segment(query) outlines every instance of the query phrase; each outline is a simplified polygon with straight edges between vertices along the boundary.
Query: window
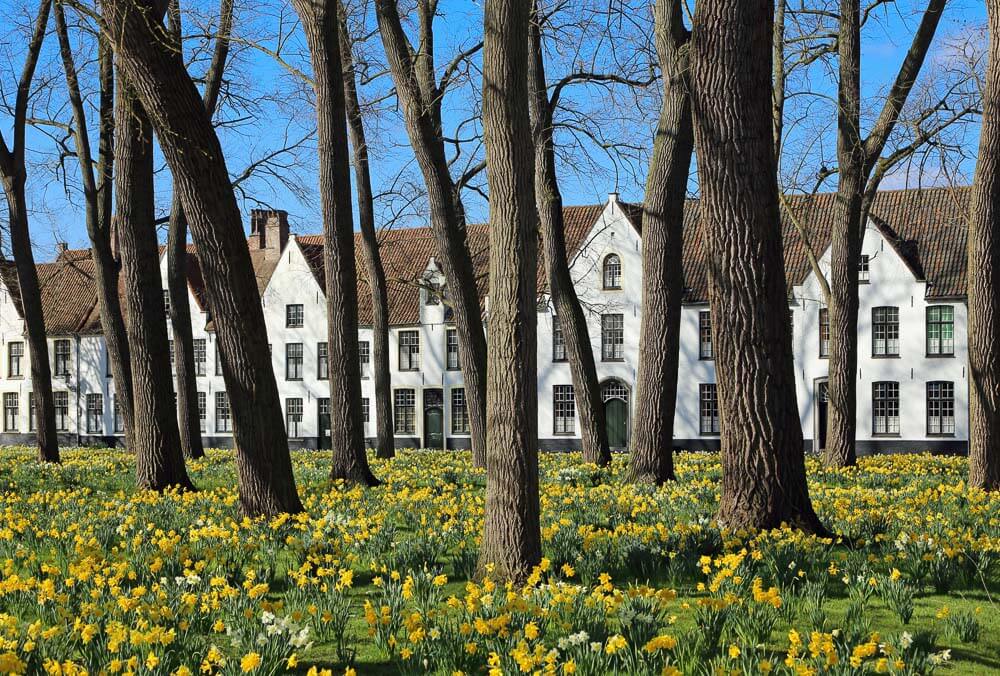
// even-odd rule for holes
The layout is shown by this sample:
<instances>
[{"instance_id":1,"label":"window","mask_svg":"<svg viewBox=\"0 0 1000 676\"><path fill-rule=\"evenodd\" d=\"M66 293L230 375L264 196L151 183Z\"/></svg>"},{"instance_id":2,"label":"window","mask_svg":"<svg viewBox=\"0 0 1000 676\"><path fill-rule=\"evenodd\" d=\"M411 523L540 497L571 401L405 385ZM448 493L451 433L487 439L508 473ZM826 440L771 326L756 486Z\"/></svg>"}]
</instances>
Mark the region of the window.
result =
<instances>
[{"instance_id":1,"label":"window","mask_svg":"<svg viewBox=\"0 0 1000 676\"><path fill-rule=\"evenodd\" d=\"M113 402L113 433L118 434L123 433L124 429L123 424L123 420L119 403L119 400L117 396L113 396L112 400Z\"/></svg>"},{"instance_id":2,"label":"window","mask_svg":"<svg viewBox=\"0 0 1000 676\"><path fill-rule=\"evenodd\" d=\"M563 332L561 326L561 322L557 316L553 316L553 347L552 360L555 362L562 362L567 361L567 357L566 346Z\"/></svg>"},{"instance_id":3,"label":"window","mask_svg":"<svg viewBox=\"0 0 1000 676\"><path fill-rule=\"evenodd\" d=\"M940 356L954 356L954 306L929 306L926 311L926 335L927 355Z\"/></svg>"},{"instance_id":4,"label":"window","mask_svg":"<svg viewBox=\"0 0 1000 676\"><path fill-rule=\"evenodd\" d=\"M171 308L169 290L162 290L164 310L166 316L169 317Z\"/></svg>"},{"instance_id":5,"label":"window","mask_svg":"<svg viewBox=\"0 0 1000 676\"><path fill-rule=\"evenodd\" d=\"M365 424L369 423L370 419L370 403L368 397L363 397L361 402L362 416L362 420Z\"/></svg>"},{"instance_id":6,"label":"window","mask_svg":"<svg viewBox=\"0 0 1000 676\"><path fill-rule=\"evenodd\" d=\"M54 342L54 375L58 377L70 376L71 342L66 339L59 339Z\"/></svg>"},{"instance_id":7,"label":"window","mask_svg":"<svg viewBox=\"0 0 1000 676\"><path fill-rule=\"evenodd\" d=\"M216 392L215 399L215 430L217 433L222 432L232 432L231 419L229 399L227 393L223 392Z\"/></svg>"},{"instance_id":8,"label":"window","mask_svg":"<svg viewBox=\"0 0 1000 676\"><path fill-rule=\"evenodd\" d=\"M869 255L861 255L859 259L858 268L858 281L861 283L867 283L870 281L869 266Z\"/></svg>"},{"instance_id":9,"label":"window","mask_svg":"<svg viewBox=\"0 0 1000 676\"><path fill-rule=\"evenodd\" d=\"M714 351L712 339L711 316L709 311L701 311L699 314L699 358L705 360L709 360L714 358Z\"/></svg>"},{"instance_id":10,"label":"window","mask_svg":"<svg viewBox=\"0 0 1000 676\"><path fill-rule=\"evenodd\" d=\"M62 391L58 391L53 393L55 416L56 431L69 431L68 413L69 415L68 392Z\"/></svg>"},{"instance_id":11,"label":"window","mask_svg":"<svg viewBox=\"0 0 1000 676\"><path fill-rule=\"evenodd\" d=\"M899 312L897 307L877 307L872 309L872 352L873 356L899 356Z\"/></svg>"},{"instance_id":12,"label":"window","mask_svg":"<svg viewBox=\"0 0 1000 676\"><path fill-rule=\"evenodd\" d=\"M288 343L286 346L286 380L301 380L303 377L303 343Z\"/></svg>"},{"instance_id":13,"label":"window","mask_svg":"<svg viewBox=\"0 0 1000 676\"><path fill-rule=\"evenodd\" d=\"M13 378L22 377L22 362L24 354L24 342L11 342L8 346L8 377Z\"/></svg>"},{"instance_id":14,"label":"window","mask_svg":"<svg viewBox=\"0 0 1000 676\"><path fill-rule=\"evenodd\" d=\"M175 343L172 339L168 341L168 349L171 368L172 371L175 370Z\"/></svg>"},{"instance_id":15,"label":"window","mask_svg":"<svg viewBox=\"0 0 1000 676\"><path fill-rule=\"evenodd\" d=\"M207 352L205 339L193 339L194 367L196 376L205 376L206 374Z\"/></svg>"},{"instance_id":16,"label":"window","mask_svg":"<svg viewBox=\"0 0 1000 676\"><path fill-rule=\"evenodd\" d=\"M370 350L370 343L367 341L359 341L358 346L360 377L365 378L370 377L370 363L371 359Z\"/></svg>"},{"instance_id":17,"label":"window","mask_svg":"<svg viewBox=\"0 0 1000 676\"><path fill-rule=\"evenodd\" d=\"M300 431L303 415L303 400L300 398L288 398L286 401L286 433L289 438L298 438L301 436Z\"/></svg>"},{"instance_id":18,"label":"window","mask_svg":"<svg viewBox=\"0 0 1000 676\"><path fill-rule=\"evenodd\" d=\"M575 432L575 395L573 385L555 385L553 388L553 398L554 434L571 434Z\"/></svg>"},{"instance_id":19,"label":"window","mask_svg":"<svg viewBox=\"0 0 1000 676\"><path fill-rule=\"evenodd\" d=\"M605 361L618 361L623 359L623 314L608 314L602 316L602 359Z\"/></svg>"},{"instance_id":20,"label":"window","mask_svg":"<svg viewBox=\"0 0 1000 676\"><path fill-rule=\"evenodd\" d=\"M112 366L109 352L105 343L104 356L104 360L106 367L106 377L109 378L113 377Z\"/></svg>"},{"instance_id":21,"label":"window","mask_svg":"<svg viewBox=\"0 0 1000 676\"><path fill-rule=\"evenodd\" d=\"M827 308L820 308L818 318L819 340L819 357L829 357L830 345L830 332L829 313Z\"/></svg>"},{"instance_id":22,"label":"window","mask_svg":"<svg viewBox=\"0 0 1000 676\"><path fill-rule=\"evenodd\" d=\"M399 363L398 368L401 371L411 371L418 370L420 365L419 361L419 335L417 331L399 331L398 336Z\"/></svg>"},{"instance_id":23,"label":"window","mask_svg":"<svg viewBox=\"0 0 1000 676\"><path fill-rule=\"evenodd\" d=\"M394 426L396 434L415 434L415 391L412 389L401 389L395 391L394 408Z\"/></svg>"},{"instance_id":24,"label":"window","mask_svg":"<svg viewBox=\"0 0 1000 676\"><path fill-rule=\"evenodd\" d=\"M36 417L36 403L32 392L29 392L27 397L29 405L29 412L28 431L32 432L36 431L36 426L37 422Z\"/></svg>"},{"instance_id":25,"label":"window","mask_svg":"<svg viewBox=\"0 0 1000 676\"><path fill-rule=\"evenodd\" d=\"M469 421L464 388L453 388L451 391L451 430L452 434L464 435L469 433Z\"/></svg>"},{"instance_id":26,"label":"window","mask_svg":"<svg viewBox=\"0 0 1000 676\"><path fill-rule=\"evenodd\" d=\"M329 359L328 342L321 342L317 344L317 359L318 379L323 380L327 380L329 377Z\"/></svg>"},{"instance_id":27,"label":"window","mask_svg":"<svg viewBox=\"0 0 1000 676\"><path fill-rule=\"evenodd\" d=\"M713 383L699 385L700 426L700 435L715 435L719 434L719 417L717 395L717 385Z\"/></svg>"},{"instance_id":28,"label":"window","mask_svg":"<svg viewBox=\"0 0 1000 676\"><path fill-rule=\"evenodd\" d=\"M103 396L99 393L89 393L86 398L86 409L87 419L86 428L88 433L102 434L104 431L104 426L103 417L104 413L103 406Z\"/></svg>"},{"instance_id":29,"label":"window","mask_svg":"<svg viewBox=\"0 0 1000 676\"><path fill-rule=\"evenodd\" d=\"M197 393L197 400L199 423L200 430L203 434L206 430L207 422L207 396L205 392L199 391Z\"/></svg>"},{"instance_id":30,"label":"window","mask_svg":"<svg viewBox=\"0 0 1000 676\"><path fill-rule=\"evenodd\" d=\"M603 271L603 283L604 289L621 289L621 277L622 271L621 262L619 256L615 254L610 254L604 258Z\"/></svg>"},{"instance_id":31,"label":"window","mask_svg":"<svg viewBox=\"0 0 1000 676\"><path fill-rule=\"evenodd\" d=\"M955 431L954 402L954 383L947 381L927 382L927 435L953 435Z\"/></svg>"},{"instance_id":32,"label":"window","mask_svg":"<svg viewBox=\"0 0 1000 676\"><path fill-rule=\"evenodd\" d=\"M291 328L301 328L304 324L304 306L301 304L288 304L286 307L286 327Z\"/></svg>"},{"instance_id":33,"label":"window","mask_svg":"<svg viewBox=\"0 0 1000 676\"><path fill-rule=\"evenodd\" d=\"M18 430L19 407L19 394L15 392L11 393L5 393L3 398L4 408L4 430L7 432L13 432Z\"/></svg>"},{"instance_id":34,"label":"window","mask_svg":"<svg viewBox=\"0 0 1000 676\"><path fill-rule=\"evenodd\" d=\"M888 435L899 434L899 387L898 382L874 382L873 387L873 435Z\"/></svg>"},{"instance_id":35,"label":"window","mask_svg":"<svg viewBox=\"0 0 1000 676\"><path fill-rule=\"evenodd\" d=\"M446 334L446 368L449 370L460 370L459 349L458 338L456 329L447 329Z\"/></svg>"},{"instance_id":36,"label":"window","mask_svg":"<svg viewBox=\"0 0 1000 676\"><path fill-rule=\"evenodd\" d=\"M223 375L222 362L222 358L219 343L216 339L215 346L215 375L219 376Z\"/></svg>"}]
</instances>

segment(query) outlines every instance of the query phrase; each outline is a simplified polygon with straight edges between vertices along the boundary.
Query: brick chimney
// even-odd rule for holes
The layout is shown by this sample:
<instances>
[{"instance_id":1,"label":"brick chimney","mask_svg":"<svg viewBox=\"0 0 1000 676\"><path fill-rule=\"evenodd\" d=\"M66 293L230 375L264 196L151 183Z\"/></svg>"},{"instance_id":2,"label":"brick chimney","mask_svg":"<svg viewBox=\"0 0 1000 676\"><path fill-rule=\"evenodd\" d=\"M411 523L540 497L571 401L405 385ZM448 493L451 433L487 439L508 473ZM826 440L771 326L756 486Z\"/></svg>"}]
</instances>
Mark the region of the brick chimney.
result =
<instances>
[{"instance_id":1,"label":"brick chimney","mask_svg":"<svg viewBox=\"0 0 1000 676\"><path fill-rule=\"evenodd\" d=\"M251 249L266 251L265 257L269 259L279 257L287 242L289 234L287 211L281 210L253 209L251 213Z\"/></svg>"},{"instance_id":2,"label":"brick chimney","mask_svg":"<svg viewBox=\"0 0 1000 676\"><path fill-rule=\"evenodd\" d=\"M67 252L68 248L68 242L56 242L57 257L62 255Z\"/></svg>"}]
</instances>

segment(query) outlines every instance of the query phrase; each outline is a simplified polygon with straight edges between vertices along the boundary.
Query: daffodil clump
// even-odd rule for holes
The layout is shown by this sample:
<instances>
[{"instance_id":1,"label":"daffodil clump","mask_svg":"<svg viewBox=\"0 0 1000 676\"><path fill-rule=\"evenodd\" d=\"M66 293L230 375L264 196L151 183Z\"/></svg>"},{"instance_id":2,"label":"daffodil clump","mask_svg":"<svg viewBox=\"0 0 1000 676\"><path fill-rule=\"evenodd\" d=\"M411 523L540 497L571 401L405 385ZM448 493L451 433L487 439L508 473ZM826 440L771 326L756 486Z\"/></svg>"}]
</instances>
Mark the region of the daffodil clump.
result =
<instances>
[{"instance_id":1,"label":"daffodil clump","mask_svg":"<svg viewBox=\"0 0 1000 676\"><path fill-rule=\"evenodd\" d=\"M676 482L660 488L625 484L622 457L609 470L582 464L578 454L547 454L540 457L543 558L524 584L512 585L477 569L486 478L466 453L406 452L391 461L371 461L383 485L374 489L329 484L329 453L300 451L292 457L306 512L267 519L240 518L232 452L216 451L188 466L199 492L138 493L132 486L133 459L123 451L84 449L67 451L60 467L38 465L32 449L2 449L0 458L0 674L203 674L360 673L387 662L403 674L666 674L739 673L928 674L970 650L980 655L979 665L1000 664L994 630L1000 620L1000 498L965 486L966 461L920 455L866 458L855 468L830 472L809 460L810 489L817 511L837 538L829 541L786 529L761 533L727 532L714 521L721 468L714 454L679 454Z\"/></svg>"}]
</instances>

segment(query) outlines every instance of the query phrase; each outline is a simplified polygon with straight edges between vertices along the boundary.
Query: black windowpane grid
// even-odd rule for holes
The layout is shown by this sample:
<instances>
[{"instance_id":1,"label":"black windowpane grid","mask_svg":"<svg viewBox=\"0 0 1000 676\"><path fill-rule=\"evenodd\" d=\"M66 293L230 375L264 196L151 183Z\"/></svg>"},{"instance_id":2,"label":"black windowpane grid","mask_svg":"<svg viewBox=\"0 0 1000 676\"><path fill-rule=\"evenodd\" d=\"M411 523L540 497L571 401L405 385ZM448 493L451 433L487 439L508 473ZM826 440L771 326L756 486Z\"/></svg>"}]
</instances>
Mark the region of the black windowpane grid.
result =
<instances>
[{"instance_id":1,"label":"black windowpane grid","mask_svg":"<svg viewBox=\"0 0 1000 676\"><path fill-rule=\"evenodd\" d=\"M899 409L899 382L874 382L873 387L873 434L879 435L898 434L900 430Z\"/></svg>"},{"instance_id":2,"label":"black windowpane grid","mask_svg":"<svg viewBox=\"0 0 1000 676\"><path fill-rule=\"evenodd\" d=\"M572 385L555 385L553 391L554 434L571 434L575 432L575 397L574 390Z\"/></svg>"},{"instance_id":3,"label":"black windowpane grid","mask_svg":"<svg viewBox=\"0 0 1000 676\"><path fill-rule=\"evenodd\" d=\"M927 339L927 354L937 356L954 355L954 308L950 306L932 306L927 309L926 321Z\"/></svg>"},{"instance_id":4,"label":"black windowpane grid","mask_svg":"<svg viewBox=\"0 0 1000 676\"><path fill-rule=\"evenodd\" d=\"M303 347L302 343L288 343L286 346L286 380L301 380L303 377Z\"/></svg>"},{"instance_id":5,"label":"black windowpane grid","mask_svg":"<svg viewBox=\"0 0 1000 676\"><path fill-rule=\"evenodd\" d=\"M699 355L700 359L714 359L714 351L712 337L711 317L710 312L706 311L699 312Z\"/></svg>"},{"instance_id":6,"label":"black windowpane grid","mask_svg":"<svg viewBox=\"0 0 1000 676\"><path fill-rule=\"evenodd\" d=\"M624 359L623 348L623 314L609 314L607 315L602 315L602 359L605 361L615 361Z\"/></svg>"},{"instance_id":7,"label":"black windowpane grid","mask_svg":"<svg viewBox=\"0 0 1000 676\"><path fill-rule=\"evenodd\" d=\"M719 434L719 417L717 395L717 388L716 384L702 384L699 386L700 432L701 435L712 435Z\"/></svg>"},{"instance_id":8,"label":"black windowpane grid","mask_svg":"<svg viewBox=\"0 0 1000 676\"><path fill-rule=\"evenodd\" d=\"M404 389L395 391L394 408L394 423L395 433L400 434L413 434L415 431L415 391L411 389Z\"/></svg>"},{"instance_id":9,"label":"black windowpane grid","mask_svg":"<svg viewBox=\"0 0 1000 676\"><path fill-rule=\"evenodd\" d=\"M419 341L419 335L417 331L399 331L398 355L399 363L398 367L400 371L411 371L418 370L420 366Z\"/></svg>"},{"instance_id":10,"label":"black windowpane grid","mask_svg":"<svg viewBox=\"0 0 1000 676\"><path fill-rule=\"evenodd\" d=\"M455 388L451 390L451 428L452 434L469 434L469 422L464 388Z\"/></svg>"},{"instance_id":11,"label":"black windowpane grid","mask_svg":"<svg viewBox=\"0 0 1000 676\"><path fill-rule=\"evenodd\" d=\"M946 381L927 382L927 433L934 435L953 435L955 431L954 383Z\"/></svg>"},{"instance_id":12,"label":"black windowpane grid","mask_svg":"<svg viewBox=\"0 0 1000 676\"><path fill-rule=\"evenodd\" d=\"M819 311L818 323L819 321L819 357L828 357L830 350L830 326L828 309L822 307Z\"/></svg>"},{"instance_id":13,"label":"black windowpane grid","mask_svg":"<svg viewBox=\"0 0 1000 676\"><path fill-rule=\"evenodd\" d=\"M897 307L878 307L872 309L872 356L899 356L899 311Z\"/></svg>"}]
</instances>

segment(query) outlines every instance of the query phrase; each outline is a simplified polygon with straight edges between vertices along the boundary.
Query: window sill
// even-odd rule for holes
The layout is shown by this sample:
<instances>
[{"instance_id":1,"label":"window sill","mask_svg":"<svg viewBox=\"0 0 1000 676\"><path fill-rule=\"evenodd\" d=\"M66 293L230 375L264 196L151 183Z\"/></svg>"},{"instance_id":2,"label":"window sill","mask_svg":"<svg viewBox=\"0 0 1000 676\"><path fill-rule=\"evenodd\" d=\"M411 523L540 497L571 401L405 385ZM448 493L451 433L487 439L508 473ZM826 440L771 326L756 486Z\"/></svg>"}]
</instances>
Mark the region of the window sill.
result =
<instances>
[{"instance_id":1,"label":"window sill","mask_svg":"<svg viewBox=\"0 0 1000 676\"><path fill-rule=\"evenodd\" d=\"M570 431L572 432L553 432L553 436L558 437L572 437L575 435L575 431Z\"/></svg>"},{"instance_id":2,"label":"window sill","mask_svg":"<svg viewBox=\"0 0 1000 676\"><path fill-rule=\"evenodd\" d=\"M23 380L25 376L21 375L11 375L7 377L10 380Z\"/></svg>"},{"instance_id":3,"label":"window sill","mask_svg":"<svg viewBox=\"0 0 1000 676\"><path fill-rule=\"evenodd\" d=\"M721 436L719 432L700 432L698 435L702 437L717 438Z\"/></svg>"},{"instance_id":4,"label":"window sill","mask_svg":"<svg viewBox=\"0 0 1000 676\"><path fill-rule=\"evenodd\" d=\"M453 437L461 437L466 438L471 436L469 432L453 432L448 436Z\"/></svg>"},{"instance_id":5,"label":"window sill","mask_svg":"<svg viewBox=\"0 0 1000 676\"><path fill-rule=\"evenodd\" d=\"M462 368L458 367L448 367L447 366L446 371L451 372L460 372Z\"/></svg>"},{"instance_id":6,"label":"window sill","mask_svg":"<svg viewBox=\"0 0 1000 676\"><path fill-rule=\"evenodd\" d=\"M418 368L401 368L396 370L398 370L398 372L418 372L421 370Z\"/></svg>"},{"instance_id":7,"label":"window sill","mask_svg":"<svg viewBox=\"0 0 1000 676\"><path fill-rule=\"evenodd\" d=\"M610 363L620 363L625 361L625 359L623 358L602 358L601 362Z\"/></svg>"},{"instance_id":8,"label":"window sill","mask_svg":"<svg viewBox=\"0 0 1000 676\"><path fill-rule=\"evenodd\" d=\"M893 354L877 355L874 354L870 356L873 359L899 359L901 355L897 354Z\"/></svg>"},{"instance_id":9,"label":"window sill","mask_svg":"<svg viewBox=\"0 0 1000 676\"><path fill-rule=\"evenodd\" d=\"M816 358L823 360L827 360L829 359L829 355L827 354L821 354Z\"/></svg>"},{"instance_id":10,"label":"window sill","mask_svg":"<svg viewBox=\"0 0 1000 676\"><path fill-rule=\"evenodd\" d=\"M552 363L568 363L568 359L552 359Z\"/></svg>"},{"instance_id":11,"label":"window sill","mask_svg":"<svg viewBox=\"0 0 1000 676\"><path fill-rule=\"evenodd\" d=\"M933 359L941 359L954 358L956 354L952 353L944 353L940 354L926 354L924 358Z\"/></svg>"},{"instance_id":12,"label":"window sill","mask_svg":"<svg viewBox=\"0 0 1000 676\"><path fill-rule=\"evenodd\" d=\"M619 286L615 287L608 287L606 286L601 289L604 291L619 291L623 290L623 287Z\"/></svg>"},{"instance_id":13,"label":"window sill","mask_svg":"<svg viewBox=\"0 0 1000 676\"><path fill-rule=\"evenodd\" d=\"M699 361L714 361L714 356L699 356Z\"/></svg>"},{"instance_id":14,"label":"window sill","mask_svg":"<svg viewBox=\"0 0 1000 676\"><path fill-rule=\"evenodd\" d=\"M955 432L947 433L934 433L928 432L925 436L932 438L955 438Z\"/></svg>"},{"instance_id":15,"label":"window sill","mask_svg":"<svg viewBox=\"0 0 1000 676\"><path fill-rule=\"evenodd\" d=\"M877 438L901 438L901 433L872 433L872 437Z\"/></svg>"},{"instance_id":16,"label":"window sill","mask_svg":"<svg viewBox=\"0 0 1000 676\"><path fill-rule=\"evenodd\" d=\"M286 382L302 382L304 378L296 378L286 377Z\"/></svg>"}]
</instances>

